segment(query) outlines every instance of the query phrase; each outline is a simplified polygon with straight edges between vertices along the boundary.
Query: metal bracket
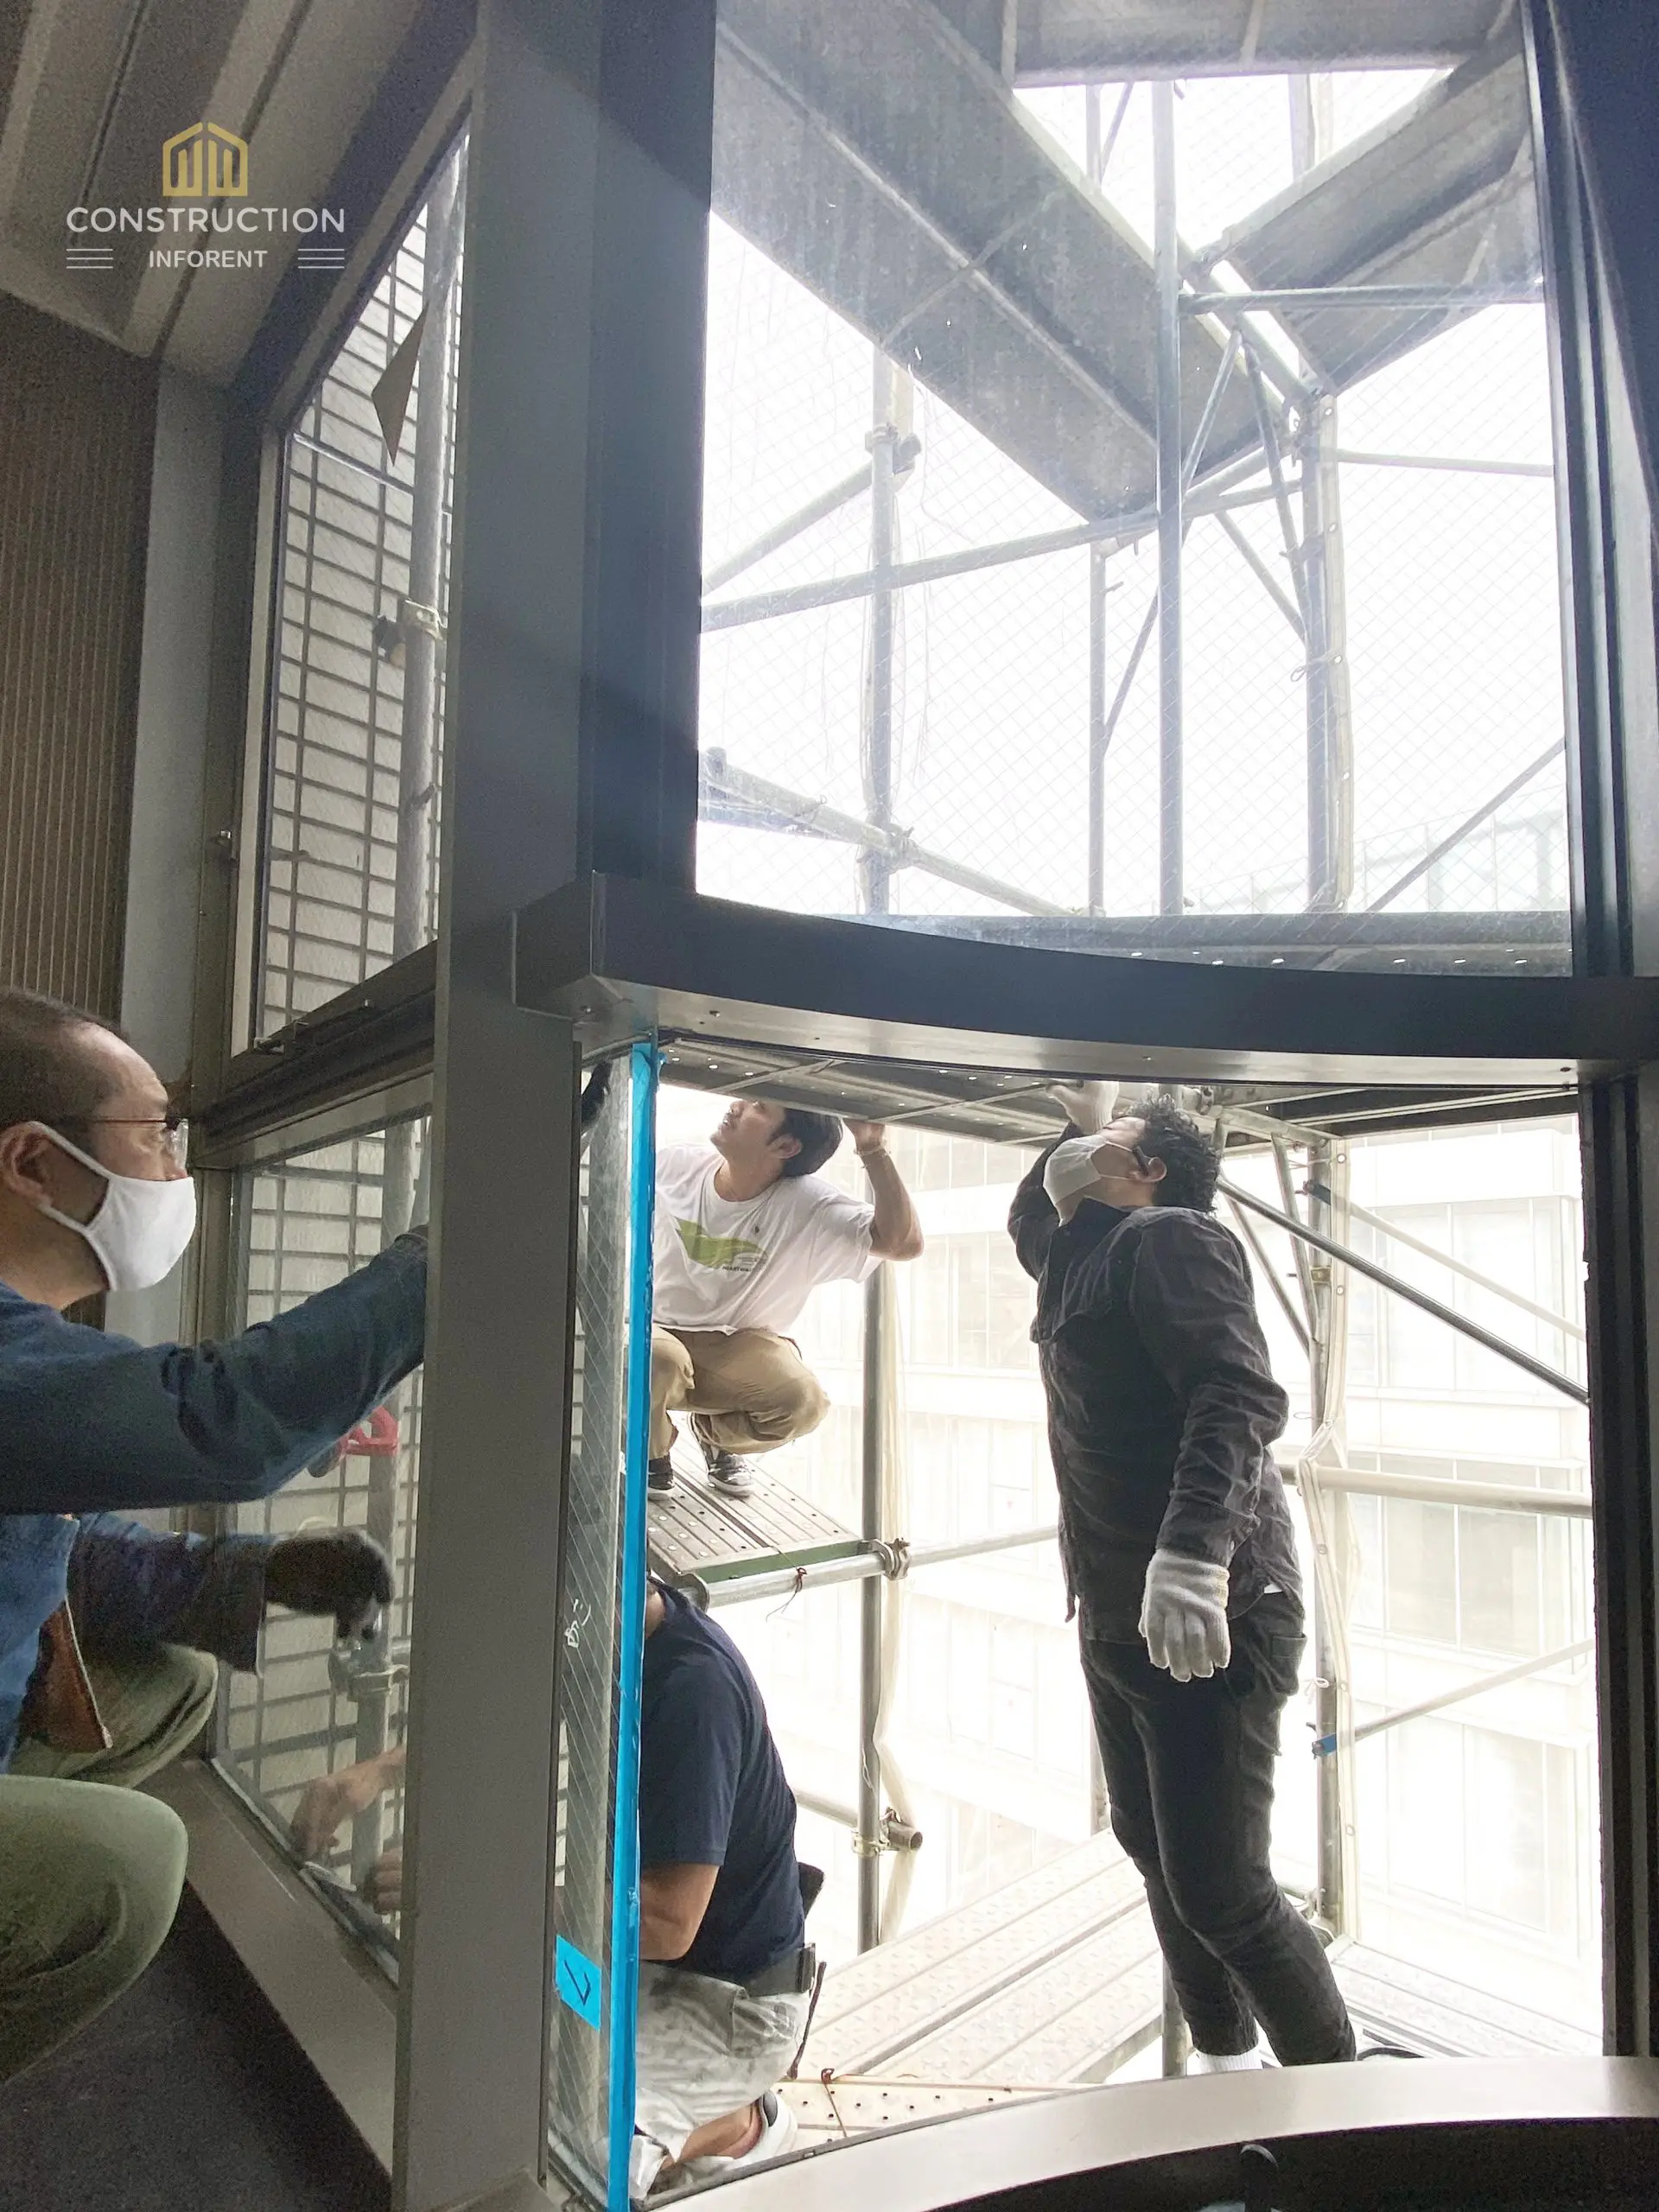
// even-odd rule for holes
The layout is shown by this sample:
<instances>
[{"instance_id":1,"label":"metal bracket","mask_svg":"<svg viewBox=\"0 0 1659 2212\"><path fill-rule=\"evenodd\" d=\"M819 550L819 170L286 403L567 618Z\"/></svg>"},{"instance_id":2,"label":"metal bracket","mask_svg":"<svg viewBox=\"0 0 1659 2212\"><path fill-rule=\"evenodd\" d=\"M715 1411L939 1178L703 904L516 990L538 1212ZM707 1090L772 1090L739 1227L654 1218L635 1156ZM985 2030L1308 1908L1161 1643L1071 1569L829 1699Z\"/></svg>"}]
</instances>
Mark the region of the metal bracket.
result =
<instances>
[{"instance_id":1,"label":"metal bracket","mask_svg":"<svg viewBox=\"0 0 1659 2212\"><path fill-rule=\"evenodd\" d=\"M447 624L436 608L407 598L400 600L399 626L406 628L410 626L422 630L441 645L447 639Z\"/></svg>"}]
</instances>

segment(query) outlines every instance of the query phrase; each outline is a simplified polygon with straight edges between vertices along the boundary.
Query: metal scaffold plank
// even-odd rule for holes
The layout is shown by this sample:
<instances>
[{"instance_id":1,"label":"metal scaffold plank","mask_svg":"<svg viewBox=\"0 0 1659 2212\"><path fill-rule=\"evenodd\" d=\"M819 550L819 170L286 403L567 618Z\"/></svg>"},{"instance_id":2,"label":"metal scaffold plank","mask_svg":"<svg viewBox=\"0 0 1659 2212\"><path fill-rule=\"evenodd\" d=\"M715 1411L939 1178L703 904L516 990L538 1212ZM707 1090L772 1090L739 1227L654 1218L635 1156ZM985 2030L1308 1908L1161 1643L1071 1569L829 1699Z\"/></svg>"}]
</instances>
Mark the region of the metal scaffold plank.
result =
<instances>
[{"instance_id":1,"label":"metal scaffold plank","mask_svg":"<svg viewBox=\"0 0 1659 2212\"><path fill-rule=\"evenodd\" d=\"M1007 85L927 0L728 0L720 15L715 210L1080 514L1092 518L1148 505L1155 490L1154 287L1151 259L1140 242L1014 99ZM1181 419L1188 435L1197 426L1222 359L1222 343L1208 328L1187 334L1182 347ZM1211 467L1249 446L1255 433L1247 394L1236 383L1219 404L1206 445Z\"/></svg>"},{"instance_id":2,"label":"metal scaffold plank","mask_svg":"<svg viewBox=\"0 0 1659 2212\"><path fill-rule=\"evenodd\" d=\"M951 2058L946 2075L916 2055L925 2043L971 2019L1023 2019L1034 2035L1054 2010L1046 1995L1028 2015L1016 1994L1033 1976L1076 1958L1079 1946L1128 1919L1144 1918L1144 1894L1139 1877L1110 1835L1103 1834L990 1896L871 1952L829 1977L803 2068L815 2073L828 2065L838 2072L917 2071L963 2080L965 2059ZM1015 2079L995 2070L1020 2036L994 2031L982 2078ZM1128 1948L1139 1959L1145 1947L1135 1942ZM1073 1999L1085 1986L1073 1983ZM1092 2054L1079 2052L1078 2067Z\"/></svg>"},{"instance_id":3,"label":"metal scaffold plank","mask_svg":"<svg viewBox=\"0 0 1659 2212\"><path fill-rule=\"evenodd\" d=\"M1428 88L1409 107L1317 165L1229 232L1204 257L1208 263L1227 261L1255 289L1314 289L1332 286L1441 286L1471 290L1474 298L1424 308L1282 306L1274 312L1325 385L1342 390L1478 309L1481 294L1536 283L1540 260L1524 57L1511 31Z\"/></svg>"},{"instance_id":4,"label":"metal scaffold plank","mask_svg":"<svg viewBox=\"0 0 1659 2212\"><path fill-rule=\"evenodd\" d=\"M1014 45L1014 80L1024 85L1174 74L1181 77L1353 67L1427 68L1455 61L1481 45L1503 15L1506 0L1346 0L1334 9L1327 0L1184 0L1178 9L1165 0L1018 0ZM938 0L944 11L967 24L976 17L976 0Z\"/></svg>"}]
</instances>

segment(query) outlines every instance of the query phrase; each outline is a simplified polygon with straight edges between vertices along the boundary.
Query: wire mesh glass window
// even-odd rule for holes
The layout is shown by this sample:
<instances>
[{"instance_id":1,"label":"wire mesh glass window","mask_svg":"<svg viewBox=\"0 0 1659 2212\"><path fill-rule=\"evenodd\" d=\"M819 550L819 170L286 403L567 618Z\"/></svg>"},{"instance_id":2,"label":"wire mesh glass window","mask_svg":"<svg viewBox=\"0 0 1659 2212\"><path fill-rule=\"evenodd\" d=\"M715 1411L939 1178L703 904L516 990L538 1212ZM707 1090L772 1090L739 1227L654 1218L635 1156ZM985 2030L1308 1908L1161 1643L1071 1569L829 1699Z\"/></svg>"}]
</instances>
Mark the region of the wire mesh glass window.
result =
<instances>
[{"instance_id":1,"label":"wire mesh glass window","mask_svg":"<svg viewBox=\"0 0 1659 2212\"><path fill-rule=\"evenodd\" d=\"M276 1612L266 1619L259 1675L227 1675L219 1738L219 1760L285 1840L308 1789L337 1770L397 1749L403 1743L408 1647L415 1593L415 1531L421 1420L421 1376L418 1370L330 1454L269 1500L233 1509L238 1530L281 1537L315 1525L361 1528L382 1545L392 1560L394 1597L369 1645L337 1649L331 1618ZM250 1326L291 1308L367 1262L409 1224L416 1203L426 1123L415 1120L300 1154L241 1177L235 1214L242 1322ZM305 1856L328 1898L381 1947L392 1945L396 1923L373 1913L360 1895L383 1854L400 1848L402 1791L395 1773L389 1787L354 1816L314 1837Z\"/></svg>"},{"instance_id":2,"label":"wire mesh glass window","mask_svg":"<svg viewBox=\"0 0 1659 2212\"><path fill-rule=\"evenodd\" d=\"M1525 61L1514 12L1498 9L1434 70L1370 67L1340 7L1325 11L1331 73L1139 78L1131 17L1108 11L1070 27L1067 64L1042 46L1044 11L1020 14L1013 60L972 39L984 12L848 0L721 0L709 292L699 884L728 898L1033 943L1200 960L1460 970L1561 969L1568 963L1562 682L1549 377Z\"/></svg>"},{"instance_id":3,"label":"wire mesh glass window","mask_svg":"<svg viewBox=\"0 0 1659 2212\"><path fill-rule=\"evenodd\" d=\"M427 941L435 933L438 814L465 166L464 142L442 165L431 191L284 443L267 748L261 914L254 995L256 1037L281 1029Z\"/></svg>"}]
</instances>

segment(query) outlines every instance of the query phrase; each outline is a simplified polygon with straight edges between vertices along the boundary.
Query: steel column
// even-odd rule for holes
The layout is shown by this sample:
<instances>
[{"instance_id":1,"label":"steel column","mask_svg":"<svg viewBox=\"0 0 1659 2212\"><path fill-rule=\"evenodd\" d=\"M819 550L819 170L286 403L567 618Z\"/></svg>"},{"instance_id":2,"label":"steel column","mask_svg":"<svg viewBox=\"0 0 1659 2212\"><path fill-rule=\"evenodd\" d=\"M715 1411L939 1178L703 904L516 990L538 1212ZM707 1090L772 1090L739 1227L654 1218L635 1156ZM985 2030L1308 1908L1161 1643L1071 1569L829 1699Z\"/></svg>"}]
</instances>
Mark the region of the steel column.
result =
<instances>
[{"instance_id":1,"label":"steel column","mask_svg":"<svg viewBox=\"0 0 1659 2212\"><path fill-rule=\"evenodd\" d=\"M1167 914L1184 911L1183 744L1181 595L1184 488L1181 403L1180 270L1177 218L1173 83L1160 79L1151 86L1154 181L1154 259L1157 300L1156 411L1160 664L1160 909Z\"/></svg>"},{"instance_id":2,"label":"steel column","mask_svg":"<svg viewBox=\"0 0 1659 2212\"><path fill-rule=\"evenodd\" d=\"M411 1676L394 2206L424 2212L546 2168L550 1927L556 1861L557 1619L572 1388L579 1052L572 1026L518 1003L518 914L595 862L687 881L697 790L690 709L696 671L704 276L714 54L713 0L683 0L671 11L632 0L550 10L535 0L478 0L467 178L436 979L433 1231Z\"/></svg>"}]
</instances>

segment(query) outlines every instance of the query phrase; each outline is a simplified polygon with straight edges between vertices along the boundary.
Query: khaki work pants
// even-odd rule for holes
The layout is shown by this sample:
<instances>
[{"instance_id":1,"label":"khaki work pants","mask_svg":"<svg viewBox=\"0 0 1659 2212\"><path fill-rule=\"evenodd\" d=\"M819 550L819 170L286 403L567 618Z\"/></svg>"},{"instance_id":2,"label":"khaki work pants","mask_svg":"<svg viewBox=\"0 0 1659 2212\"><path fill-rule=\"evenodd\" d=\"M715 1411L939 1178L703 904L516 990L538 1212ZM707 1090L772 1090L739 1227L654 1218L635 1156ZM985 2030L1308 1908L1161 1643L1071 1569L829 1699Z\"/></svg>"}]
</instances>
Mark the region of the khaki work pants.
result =
<instances>
[{"instance_id":1,"label":"khaki work pants","mask_svg":"<svg viewBox=\"0 0 1659 2212\"><path fill-rule=\"evenodd\" d=\"M650 1456L657 1459L670 1453L675 1432L669 1414L682 1409L692 1412L695 1433L710 1449L747 1454L772 1450L818 1427L829 1408L829 1398L790 1340L768 1332L751 1329L728 1332L657 1329L652 1332L652 1392Z\"/></svg>"},{"instance_id":2,"label":"khaki work pants","mask_svg":"<svg viewBox=\"0 0 1659 2212\"><path fill-rule=\"evenodd\" d=\"M73 2036L143 1974L171 1926L186 1871L186 1830L171 1809L135 1790L199 1735L212 1710L216 1681L214 1662L194 1650L165 1645L120 1663L89 1663L87 1670L112 1746L103 1751L61 1752L33 1738L20 1740L10 1772L0 1776L0 2082L8 2078Z\"/></svg>"}]
</instances>

